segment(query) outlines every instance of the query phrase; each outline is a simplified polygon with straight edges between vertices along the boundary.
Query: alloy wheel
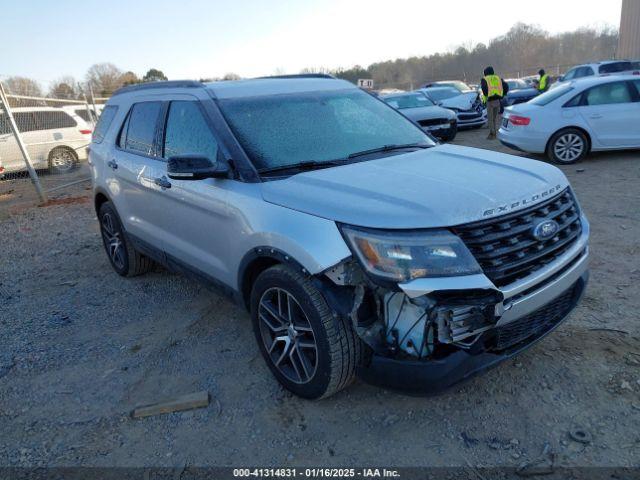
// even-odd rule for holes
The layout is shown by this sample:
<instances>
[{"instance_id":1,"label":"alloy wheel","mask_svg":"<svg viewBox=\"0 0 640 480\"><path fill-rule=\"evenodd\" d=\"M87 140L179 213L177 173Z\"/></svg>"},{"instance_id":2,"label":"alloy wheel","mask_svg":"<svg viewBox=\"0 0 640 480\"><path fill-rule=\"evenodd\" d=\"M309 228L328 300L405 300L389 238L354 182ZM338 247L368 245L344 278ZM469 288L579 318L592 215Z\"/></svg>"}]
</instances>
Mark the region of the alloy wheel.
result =
<instances>
[{"instance_id":1,"label":"alloy wheel","mask_svg":"<svg viewBox=\"0 0 640 480\"><path fill-rule=\"evenodd\" d=\"M555 156L562 162L573 162L581 156L585 147L584 140L578 135L574 133L566 133L558 138L553 147Z\"/></svg>"},{"instance_id":2,"label":"alloy wheel","mask_svg":"<svg viewBox=\"0 0 640 480\"><path fill-rule=\"evenodd\" d=\"M60 172L66 172L72 169L74 165L75 161L74 157L69 151L62 149L56 151L52 154L51 161L51 166L55 171Z\"/></svg>"},{"instance_id":3,"label":"alloy wheel","mask_svg":"<svg viewBox=\"0 0 640 480\"><path fill-rule=\"evenodd\" d=\"M276 368L288 379L295 383L302 384L309 382L313 377L318 365L318 354L316 340L310 323L304 311L292 294L281 288L273 287L266 290L261 296L258 309L259 327L263 343L269 357Z\"/></svg>"},{"instance_id":4,"label":"alloy wheel","mask_svg":"<svg viewBox=\"0 0 640 480\"><path fill-rule=\"evenodd\" d=\"M105 213L102 215L101 226L101 231L106 249L109 257L118 270L123 269L125 265L125 256L124 245L122 242L121 235L115 225L113 217L110 213Z\"/></svg>"}]
</instances>

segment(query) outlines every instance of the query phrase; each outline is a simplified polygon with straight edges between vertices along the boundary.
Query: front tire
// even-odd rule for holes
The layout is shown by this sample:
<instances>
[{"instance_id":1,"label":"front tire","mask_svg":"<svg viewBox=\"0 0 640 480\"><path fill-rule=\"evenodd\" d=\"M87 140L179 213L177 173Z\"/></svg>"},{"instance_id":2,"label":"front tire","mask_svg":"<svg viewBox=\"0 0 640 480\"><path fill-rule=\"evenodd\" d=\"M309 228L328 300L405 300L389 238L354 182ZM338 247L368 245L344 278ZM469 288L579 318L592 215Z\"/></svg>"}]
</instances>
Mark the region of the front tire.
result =
<instances>
[{"instance_id":1,"label":"front tire","mask_svg":"<svg viewBox=\"0 0 640 480\"><path fill-rule=\"evenodd\" d=\"M154 262L134 249L126 235L115 209L110 202L105 202L100 207L98 216L100 224L101 234L106 253L113 268L119 275L126 277L131 277L143 274L147 272L153 268Z\"/></svg>"},{"instance_id":2,"label":"front tire","mask_svg":"<svg viewBox=\"0 0 640 480\"><path fill-rule=\"evenodd\" d=\"M576 163L583 159L588 152L589 148L588 140L584 132L577 129L569 128L560 131L553 135L549 143L547 150L547 155L549 159L558 164L562 164L566 165Z\"/></svg>"},{"instance_id":3,"label":"front tire","mask_svg":"<svg viewBox=\"0 0 640 480\"><path fill-rule=\"evenodd\" d=\"M271 371L284 388L301 397L309 399L317 399L330 396L349 385L355 377L355 369L362 351L362 346L348 319L334 314L318 289L309 278L284 265L277 265L266 270L259 275L252 288L250 307L254 333L261 352Z\"/></svg>"}]
</instances>

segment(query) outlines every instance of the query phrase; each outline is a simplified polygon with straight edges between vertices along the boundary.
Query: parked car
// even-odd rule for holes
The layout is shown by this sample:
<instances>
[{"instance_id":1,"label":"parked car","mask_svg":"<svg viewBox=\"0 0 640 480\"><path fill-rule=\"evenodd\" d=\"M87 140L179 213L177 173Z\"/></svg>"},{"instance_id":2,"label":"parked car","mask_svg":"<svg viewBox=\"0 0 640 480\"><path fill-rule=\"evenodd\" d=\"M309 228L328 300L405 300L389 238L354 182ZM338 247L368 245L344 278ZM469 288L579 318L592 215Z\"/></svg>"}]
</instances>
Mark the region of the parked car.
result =
<instances>
[{"instance_id":1,"label":"parked car","mask_svg":"<svg viewBox=\"0 0 640 480\"><path fill-rule=\"evenodd\" d=\"M551 165L485 150L440 144L390 106L345 81L322 75L303 75L220 82L157 82L126 87L112 95L97 125L90 151L95 206L105 249L114 271L123 276L143 274L156 262L219 287L249 310L258 347L273 374L289 391L306 398L323 398L347 386L357 373L368 382L413 392L437 391L514 356L556 328L577 303L587 283L589 225L564 174Z\"/></svg>"},{"instance_id":2,"label":"parked car","mask_svg":"<svg viewBox=\"0 0 640 480\"><path fill-rule=\"evenodd\" d=\"M424 93L438 105L454 111L457 115L458 129L471 128L480 128L487 122L487 111L480 98L479 91L471 91L461 92L456 88L444 86L446 87L430 87L418 90Z\"/></svg>"},{"instance_id":3,"label":"parked car","mask_svg":"<svg viewBox=\"0 0 640 480\"><path fill-rule=\"evenodd\" d=\"M61 108L47 107L19 107L11 110L35 169L48 169L52 172L59 173L69 172L79 161L87 159L86 148L91 140L92 127L86 123L79 117ZM26 171L25 163L17 142L10 128L9 120L5 113L0 113L0 160L3 165L5 174L18 171Z\"/></svg>"},{"instance_id":4,"label":"parked car","mask_svg":"<svg viewBox=\"0 0 640 480\"><path fill-rule=\"evenodd\" d=\"M622 73L626 73L640 75L640 61L618 60L610 60L580 65L573 67L562 76L561 75L551 87L554 88L563 83L582 78L597 75L609 75Z\"/></svg>"},{"instance_id":5,"label":"parked car","mask_svg":"<svg viewBox=\"0 0 640 480\"><path fill-rule=\"evenodd\" d=\"M534 98L539 95L539 92L535 86L527 84L524 80L518 79L507 79L505 80L509 87L508 93L503 100L503 104L505 107L521 103L524 103Z\"/></svg>"},{"instance_id":6,"label":"parked car","mask_svg":"<svg viewBox=\"0 0 640 480\"><path fill-rule=\"evenodd\" d=\"M419 124L427 132L444 141L452 141L455 137L457 133L457 117L454 111L438 106L428 97L423 92L408 92L408 93L388 95L380 95L382 99L394 108L401 111L405 116Z\"/></svg>"},{"instance_id":7,"label":"parked car","mask_svg":"<svg viewBox=\"0 0 640 480\"><path fill-rule=\"evenodd\" d=\"M640 148L640 78L624 75L616 76L594 76L575 81L568 82L539 96L527 103L507 108L498 135L499 140L505 145L518 150L534 153L546 153L550 159L558 163L567 164L578 162L590 151L611 150L633 148Z\"/></svg>"},{"instance_id":8,"label":"parked car","mask_svg":"<svg viewBox=\"0 0 640 480\"><path fill-rule=\"evenodd\" d=\"M92 107L87 108L86 106L78 104L74 105L68 105L61 107L65 111L73 116L81 118L87 125L92 125L96 123L98 116Z\"/></svg>"},{"instance_id":9,"label":"parked car","mask_svg":"<svg viewBox=\"0 0 640 480\"><path fill-rule=\"evenodd\" d=\"M468 92L476 90L470 86L466 83L462 81L456 80L449 80L447 81L441 81L429 82L420 87L424 89L435 87L450 87L454 88L460 92Z\"/></svg>"}]
</instances>

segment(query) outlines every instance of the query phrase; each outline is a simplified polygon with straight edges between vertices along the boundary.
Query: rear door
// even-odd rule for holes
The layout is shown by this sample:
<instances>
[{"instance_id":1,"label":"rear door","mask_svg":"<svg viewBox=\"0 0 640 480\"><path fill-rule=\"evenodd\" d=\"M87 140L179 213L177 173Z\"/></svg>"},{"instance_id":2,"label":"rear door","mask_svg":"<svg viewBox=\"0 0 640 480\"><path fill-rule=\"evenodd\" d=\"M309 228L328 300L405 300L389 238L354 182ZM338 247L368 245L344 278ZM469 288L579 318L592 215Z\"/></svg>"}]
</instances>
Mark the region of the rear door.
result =
<instances>
[{"instance_id":1,"label":"rear door","mask_svg":"<svg viewBox=\"0 0 640 480\"><path fill-rule=\"evenodd\" d=\"M160 155L158 137L160 130L160 123L165 102L141 99L132 105L118 135L114 158L107 161L107 166L111 169L118 184L118 199L116 206L126 229L140 247L161 250L163 234L167 227L167 216L166 207L163 203L166 188L162 186L166 171L165 164Z\"/></svg>"},{"instance_id":2,"label":"rear door","mask_svg":"<svg viewBox=\"0 0 640 480\"><path fill-rule=\"evenodd\" d=\"M600 145L612 148L634 146L637 142L640 125L638 118L637 102L634 101L635 95L630 83L626 81L618 81L601 84L590 88L583 93L581 103L578 109L585 122L589 125L590 129Z\"/></svg>"}]
</instances>

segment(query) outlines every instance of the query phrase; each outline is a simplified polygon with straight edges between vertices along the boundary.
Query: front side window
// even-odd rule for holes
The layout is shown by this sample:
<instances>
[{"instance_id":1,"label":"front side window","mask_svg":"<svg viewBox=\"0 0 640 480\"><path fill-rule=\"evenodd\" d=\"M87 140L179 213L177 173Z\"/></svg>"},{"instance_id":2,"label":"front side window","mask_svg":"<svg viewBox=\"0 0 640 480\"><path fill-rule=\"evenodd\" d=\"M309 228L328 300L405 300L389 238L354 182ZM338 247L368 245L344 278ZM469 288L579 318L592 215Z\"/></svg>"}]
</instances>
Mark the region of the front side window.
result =
<instances>
[{"instance_id":1,"label":"front side window","mask_svg":"<svg viewBox=\"0 0 640 480\"><path fill-rule=\"evenodd\" d=\"M590 106L612 104L628 103L632 101L631 93L626 83L624 82L617 82L613 83L609 83L597 86L590 89L586 92L585 99L585 104Z\"/></svg>"},{"instance_id":2,"label":"front side window","mask_svg":"<svg viewBox=\"0 0 640 480\"><path fill-rule=\"evenodd\" d=\"M419 144L434 145L433 141L421 130L389 106L358 89L309 92L264 96L219 99L219 106L232 130L257 169L270 169L307 162L325 162L345 158L354 153L392 145Z\"/></svg>"},{"instance_id":3,"label":"front side window","mask_svg":"<svg viewBox=\"0 0 640 480\"><path fill-rule=\"evenodd\" d=\"M580 78L594 75L594 70L590 67L583 67L578 70L576 77L576 78Z\"/></svg>"},{"instance_id":4,"label":"front side window","mask_svg":"<svg viewBox=\"0 0 640 480\"><path fill-rule=\"evenodd\" d=\"M103 113L100 117L94 130L92 140L97 143L102 142L114 118L117 111L117 107L112 105L104 108Z\"/></svg>"},{"instance_id":5,"label":"front side window","mask_svg":"<svg viewBox=\"0 0 640 480\"><path fill-rule=\"evenodd\" d=\"M216 140L196 101L173 101L170 106L167 120L164 147L164 158L185 154L197 154L205 156L212 161L216 160L218 147Z\"/></svg>"},{"instance_id":6,"label":"front side window","mask_svg":"<svg viewBox=\"0 0 640 480\"><path fill-rule=\"evenodd\" d=\"M575 68L570 70L564 75L563 80L563 81L567 81L572 79L576 77L576 73L577 73L579 69L577 68Z\"/></svg>"},{"instance_id":7,"label":"front side window","mask_svg":"<svg viewBox=\"0 0 640 480\"><path fill-rule=\"evenodd\" d=\"M127 150L148 155L154 155L154 142L158 118L161 108L161 102L144 102L134 104L129 114L127 122L123 130L124 138L121 137L121 144Z\"/></svg>"}]
</instances>

